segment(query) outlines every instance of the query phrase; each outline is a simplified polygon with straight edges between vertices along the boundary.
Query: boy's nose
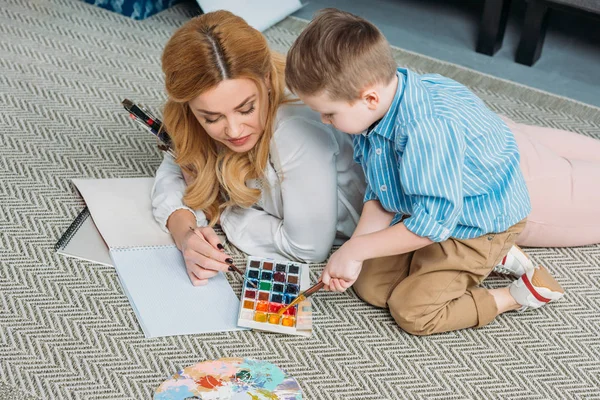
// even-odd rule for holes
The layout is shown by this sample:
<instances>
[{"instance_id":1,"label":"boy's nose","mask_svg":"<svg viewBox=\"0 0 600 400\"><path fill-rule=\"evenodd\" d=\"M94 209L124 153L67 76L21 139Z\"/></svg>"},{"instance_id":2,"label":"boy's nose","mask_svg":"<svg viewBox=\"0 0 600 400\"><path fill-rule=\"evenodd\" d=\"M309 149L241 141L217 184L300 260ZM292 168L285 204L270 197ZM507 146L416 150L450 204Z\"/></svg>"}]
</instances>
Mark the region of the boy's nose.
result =
<instances>
[{"instance_id":1,"label":"boy's nose","mask_svg":"<svg viewBox=\"0 0 600 400\"><path fill-rule=\"evenodd\" d=\"M331 124L331 120L323 115L321 115L321 119L322 123L327 124Z\"/></svg>"}]
</instances>

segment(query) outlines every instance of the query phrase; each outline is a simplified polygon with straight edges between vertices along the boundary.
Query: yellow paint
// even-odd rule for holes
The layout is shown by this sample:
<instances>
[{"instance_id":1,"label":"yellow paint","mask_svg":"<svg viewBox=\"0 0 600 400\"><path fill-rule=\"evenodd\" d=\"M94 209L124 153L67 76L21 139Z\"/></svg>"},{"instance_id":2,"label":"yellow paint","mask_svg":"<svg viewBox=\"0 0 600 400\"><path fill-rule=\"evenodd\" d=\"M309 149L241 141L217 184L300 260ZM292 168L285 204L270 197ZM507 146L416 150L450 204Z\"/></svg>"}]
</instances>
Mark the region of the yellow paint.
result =
<instances>
[{"instance_id":1,"label":"yellow paint","mask_svg":"<svg viewBox=\"0 0 600 400\"><path fill-rule=\"evenodd\" d=\"M292 327L294 326L295 318L293 317L284 317L282 321L282 324L283 326Z\"/></svg>"},{"instance_id":2,"label":"yellow paint","mask_svg":"<svg viewBox=\"0 0 600 400\"><path fill-rule=\"evenodd\" d=\"M277 314L269 314L268 321L269 319L269 323L274 324L279 324L279 322L281 318L282 317Z\"/></svg>"},{"instance_id":3,"label":"yellow paint","mask_svg":"<svg viewBox=\"0 0 600 400\"><path fill-rule=\"evenodd\" d=\"M261 394L264 398L274 400L278 400L279 398L276 394L268 390L264 389L257 389L258 393Z\"/></svg>"},{"instance_id":4,"label":"yellow paint","mask_svg":"<svg viewBox=\"0 0 600 400\"><path fill-rule=\"evenodd\" d=\"M254 318L255 321L260 322L267 322L267 314L265 313L260 312L256 312Z\"/></svg>"}]
</instances>

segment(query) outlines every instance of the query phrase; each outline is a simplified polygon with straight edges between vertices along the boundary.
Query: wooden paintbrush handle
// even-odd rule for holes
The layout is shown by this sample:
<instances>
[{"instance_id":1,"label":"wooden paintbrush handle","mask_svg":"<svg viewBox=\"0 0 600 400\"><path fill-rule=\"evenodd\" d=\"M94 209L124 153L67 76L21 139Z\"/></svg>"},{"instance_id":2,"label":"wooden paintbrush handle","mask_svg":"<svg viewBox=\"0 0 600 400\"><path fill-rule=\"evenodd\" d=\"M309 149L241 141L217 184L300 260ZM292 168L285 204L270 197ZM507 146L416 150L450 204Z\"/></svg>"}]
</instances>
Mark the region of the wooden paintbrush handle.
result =
<instances>
[{"instance_id":1,"label":"wooden paintbrush handle","mask_svg":"<svg viewBox=\"0 0 600 400\"><path fill-rule=\"evenodd\" d=\"M314 285L305 291L303 294L305 297L309 297L311 295L324 287L324 283L322 281Z\"/></svg>"}]
</instances>

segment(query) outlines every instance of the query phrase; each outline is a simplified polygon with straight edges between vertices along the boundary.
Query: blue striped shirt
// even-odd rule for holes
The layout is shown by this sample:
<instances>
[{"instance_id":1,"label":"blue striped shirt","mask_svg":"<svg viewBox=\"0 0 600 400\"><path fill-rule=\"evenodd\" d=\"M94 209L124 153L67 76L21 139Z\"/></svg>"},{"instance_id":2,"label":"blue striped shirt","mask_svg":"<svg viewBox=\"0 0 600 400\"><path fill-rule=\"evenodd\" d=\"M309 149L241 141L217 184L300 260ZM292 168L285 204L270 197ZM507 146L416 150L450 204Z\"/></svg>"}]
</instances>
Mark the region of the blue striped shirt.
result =
<instances>
[{"instance_id":1,"label":"blue striped shirt","mask_svg":"<svg viewBox=\"0 0 600 400\"><path fill-rule=\"evenodd\" d=\"M406 227L415 234L439 242L449 238L468 239L495 232L502 232L526 217L531 209L528 192L519 165L519 151L513 134L501 119L484 105L483 101L458 82L436 74L420 75L406 69L398 68L398 87L392 105L384 117L366 133L354 136L354 158L363 168L368 183L364 201L378 199L384 209L396 213L391 225L402 220Z\"/></svg>"}]
</instances>

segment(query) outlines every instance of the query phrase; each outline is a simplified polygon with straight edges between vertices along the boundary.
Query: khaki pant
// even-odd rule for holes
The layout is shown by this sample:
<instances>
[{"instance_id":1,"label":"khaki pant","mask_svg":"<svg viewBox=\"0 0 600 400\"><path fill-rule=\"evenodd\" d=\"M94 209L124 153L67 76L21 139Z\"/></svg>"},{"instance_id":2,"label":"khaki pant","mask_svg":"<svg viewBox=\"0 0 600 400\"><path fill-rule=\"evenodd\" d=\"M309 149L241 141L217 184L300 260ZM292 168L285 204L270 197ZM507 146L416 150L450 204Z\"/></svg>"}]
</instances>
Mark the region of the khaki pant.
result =
<instances>
[{"instance_id":1,"label":"khaki pant","mask_svg":"<svg viewBox=\"0 0 600 400\"><path fill-rule=\"evenodd\" d=\"M472 327L480 327L489 323L497 316L497 307L494 299L487 289L479 287L481 283L508 252L513 245L520 232L525 228L525 219L501 233L487 234L478 238L462 240L452 238L442 242L437 242L416 251L404 254L368 260L364 262L362 272L353 287L358 296L368 303L380 307L389 307L390 313L401 328L407 332L416 335L426 335Z\"/></svg>"}]
</instances>

